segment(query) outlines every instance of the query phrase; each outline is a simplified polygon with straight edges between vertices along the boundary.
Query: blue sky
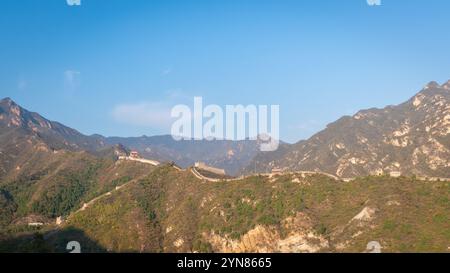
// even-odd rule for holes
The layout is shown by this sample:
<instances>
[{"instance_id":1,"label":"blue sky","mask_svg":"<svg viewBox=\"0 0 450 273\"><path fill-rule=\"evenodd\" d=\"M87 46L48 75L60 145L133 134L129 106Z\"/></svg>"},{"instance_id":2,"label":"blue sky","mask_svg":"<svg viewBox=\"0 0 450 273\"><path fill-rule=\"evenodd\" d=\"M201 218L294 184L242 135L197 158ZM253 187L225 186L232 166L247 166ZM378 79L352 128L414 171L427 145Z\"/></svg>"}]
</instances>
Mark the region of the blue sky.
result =
<instances>
[{"instance_id":1,"label":"blue sky","mask_svg":"<svg viewBox=\"0 0 450 273\"><path fill-rule=\"evenodd\" d=\"M87 134L99 133L105 135L133 136L169 133L170 124L166 118L167 110L177 103L192 104L193 96L203 96L205 104L280 104L281 139L292 142L307 138L341 116L354 114L359 109L377 107L403 102L412 96L431 80L444 82L450 79L450 21L448 17L450 0L382 0L382 6L368 6L365 0L273 0L212 0L208 1L136 0L82 0L82 6L68 6L65 0L2 0L0 11L0 97L10 97L23 106L52 120L56 120Z\"/></svg>"}]
</instances>

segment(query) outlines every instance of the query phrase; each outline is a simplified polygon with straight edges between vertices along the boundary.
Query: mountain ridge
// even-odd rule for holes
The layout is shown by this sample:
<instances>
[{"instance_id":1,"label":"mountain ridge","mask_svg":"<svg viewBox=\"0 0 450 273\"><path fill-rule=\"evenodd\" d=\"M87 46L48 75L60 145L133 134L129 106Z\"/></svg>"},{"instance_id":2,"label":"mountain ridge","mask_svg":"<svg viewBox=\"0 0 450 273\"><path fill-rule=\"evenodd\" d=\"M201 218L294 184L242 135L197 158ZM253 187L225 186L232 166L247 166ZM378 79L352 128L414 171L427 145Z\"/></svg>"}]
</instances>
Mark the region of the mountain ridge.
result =
<instances>
[{"instance_id":1,"label":"mountain ridge","mask_svg":"<svg viewBox=\"0 0 450 273\"><path fill-rule=\"evenodd\" d=\"M282 153L259 153L249 165L243 169L243 173L260 172L267 172L274 168L284 168L288 170L315 171L323 171L342 177L351 177L398 172L410 175L419 175L443 177L450 177L449 167L450 147L450 80L441 86L435 82L430 82L419 92L407 101L397 105L389 105L382 109L374 108L359 111L352 116L345 116L330 124L323 130L317 133L307 140L303 140L291 145Z\"/></svg>"},{"instance_id":2,"label":"mountain ridge","mask_svg":"<svg viewBox=\"0 0 450 273\"><path fill-rule=\"evenodd\" d=\"M2 144L13 145L11 136L25 137L26 142L34 142L53 150L86 151L96 155L108 154L107 150L121 144L131 150L137 150L142 156L165 162L172 161L184 168L190 166L199 161L224 169L231 175L268 172L275 168L297 171L322 171L344 178L394 172L399 172L410 175L420 175L442 177L450 176L449 172L450 142L449 138L450 126L450 80L441 85L434 81L429 82L422 90L408 100L397 105L389 105L383 108L373 108L361 110L351 116L344 116L327 125L325 129L317 133L310 138L293 144L282 143L276 152L260 152L257 141L248 140L236 141L225 140L203 141L191 140L175 141L170 135L131 137L107 137L97 134L87 136L58 122L48 120L37 113L24 109L8 97L0 101L0 127L6 141Z\"/></svg>"},{"instance_id":3,"label":"mountain ridge","mask_svg":"<svg viewBox=\"0 0 450 273\"><path fill-rule=\"evenodd\" d=\"M277 151L266 154L259 153L257 143L223 141L203 142L194 141L176 142L169 136L126 138L109 138L99 135L85 136L77 131L22 108L9 98L0 102L0 252L23 251L64 252L67 241L75 240L83 243L87 251L148 252L342 252L363 251L370 240L378 239L386 251L446 251L448 247L448 181L434 181L403 177L377 176L379 167L385 173L398 170L407 175L422 174L448 177L450 107L448 95L449 82L443 85L431 83L409 100L399 105L362 110L352 116L342 117L309 139L291 145L282 143ZM178 169L167 163L157 167L128 160L116 160L119 155L129 154L131 150L140 150L143 156L171 158L190 164L194 160L201 159L212 165L239 166L247 162L248 172L270 172L275 168L335 173L342 177L366 176L346 182L320 174L288 173L247 176L232 181L210 183L188 171ZM406 173L404 168L421 171L416 173ZM379 164L379 155L386 159ZM29 224L43 224L36 228ZM258 161L262 155L266 161Z\"/></svg>"},{"instance_id":4,"label":"mountain ridge","mask_svg":"<svg viewBox=\"0 0 450 273\"><path fill-rule=\"evenodd\" d=\"M215 140L211 141L205 140L186 140L176 141L169 135L130 137L106 137L99 134L85 135L76 130L55 121L51 121L34 112L29 111L23 108L8 97L0 100L0 135L11 134L3 144L12 146L11 139L26 138L22 143L31 141L52 150L86 151L94 155L100 155L109 154L108 149L112 149L116 145L125 145L128 149L137 151L144 157L164 162L172 161L183 167L188 167L199 161L225 169L230 174L236 174L242 165L247 164L258 151L259 147L258 141L248 140L237 141L225 140Z\"/></svg>"}]
</instances>

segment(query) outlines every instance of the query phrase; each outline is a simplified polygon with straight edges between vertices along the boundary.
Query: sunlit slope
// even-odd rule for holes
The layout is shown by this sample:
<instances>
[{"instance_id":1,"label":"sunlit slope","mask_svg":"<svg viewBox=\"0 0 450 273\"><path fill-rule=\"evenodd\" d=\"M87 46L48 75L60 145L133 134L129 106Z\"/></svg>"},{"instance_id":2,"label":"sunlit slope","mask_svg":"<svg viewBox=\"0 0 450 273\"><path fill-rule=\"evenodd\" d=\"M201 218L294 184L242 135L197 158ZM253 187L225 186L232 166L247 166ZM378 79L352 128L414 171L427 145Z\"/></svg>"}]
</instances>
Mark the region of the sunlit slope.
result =
<instances>
[{"instance_id":1,"label":"sunlit slope","mask_svg":"<svg viewBox=\"0 0 450 273\"><path fill-rule=\"evenodd\" d=\"M133 252L345 252L364 252L369 241L378 241L385 252L448 252L450 245L450 182L427 182L406 178L373 177L363 178L350 182L338 182L323 176L304 177L300 176L256 177L234 182L211 183L198 180L188 171L181 171L165 166L157 169L144 179L101 200L91 207L70 217L64 227L83 231L85 235L106 251Z\"/></svg>"}]
</instances>

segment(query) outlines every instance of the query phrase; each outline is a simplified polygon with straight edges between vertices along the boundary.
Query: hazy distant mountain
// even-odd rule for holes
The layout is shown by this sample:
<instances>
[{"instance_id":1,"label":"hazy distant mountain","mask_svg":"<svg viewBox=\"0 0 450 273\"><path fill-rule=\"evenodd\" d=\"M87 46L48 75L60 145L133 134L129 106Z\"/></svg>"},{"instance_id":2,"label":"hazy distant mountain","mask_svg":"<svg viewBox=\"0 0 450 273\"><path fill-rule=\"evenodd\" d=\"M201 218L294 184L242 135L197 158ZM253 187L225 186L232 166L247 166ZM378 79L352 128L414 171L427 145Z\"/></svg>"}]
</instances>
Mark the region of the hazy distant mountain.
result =
<instances>
[{"instance_id":1,"label":"hazy distant mountain","mask_svg":"<svg viewBox=\"0 0 450 273\"><path fill-rule=\"evenodd\" d=\"M351 177L385 173L393 171L399 171L405 174L413 174L437 177L450 177L450 81L441 86L435 82L430 83L416 95L404 103L396 106L389 106L383 109L372 109L360 111L352 117L346 116L333 123L329 124L326 129L318 133L305 141L301 141L278 152L261 153L245 168L245 172L262 171L269 171L276 166L293 170L318 170L334 174L340 177Z\"/></svg>"},{"instance_id":2,"label":"hazy distant mountain","mask_svg":"<svg viewBox=\"0 0 450 273\"><path fill-rule=\"evenodd\" d=\"M203 161L214 166L224 168L229 174L233 174L249 163L259 150L259 145L257 141L246 140L240 141L208 141L204 140L198 141L175 141L171 136L135 137L122 138L118 137L105 137L98 135L86 136L75 130L56 122L48 120L36 113L30 112L18 105L8 97L0 101L0 149L12 151L0 154L0 164L14 160L10 158L1 158L3 156L21 154L27 150L26 144L38 144L47 149L52 150L87 151L95 155L111 155L111 147L122 144L129 150L137 150L144 157L161 161L173 161L184 168L192 165L197 161Z\"/></svg>"},{"instance_id":3,"label":"hazy distant mountain","mask_svg":"<svg viewBox=\"0 0 450 273\"><path fill-rule=\"evenodd\" d=\"M134 137L124 138L114 137L106 138L105 142L109 144L115 144L120 143L133 150L138 150L143 157L156 159L162 161L173 161L180 166L184 168L192 165L198 161L202 161L213 166L225 169L230 174L235 174L244 166L248 164L259 151L259 142L252 140L233 141L221 140L208 141L206 140L189 140L175 141L169 134L164 136L142 137Z\"/></svg>"}]
</instances>

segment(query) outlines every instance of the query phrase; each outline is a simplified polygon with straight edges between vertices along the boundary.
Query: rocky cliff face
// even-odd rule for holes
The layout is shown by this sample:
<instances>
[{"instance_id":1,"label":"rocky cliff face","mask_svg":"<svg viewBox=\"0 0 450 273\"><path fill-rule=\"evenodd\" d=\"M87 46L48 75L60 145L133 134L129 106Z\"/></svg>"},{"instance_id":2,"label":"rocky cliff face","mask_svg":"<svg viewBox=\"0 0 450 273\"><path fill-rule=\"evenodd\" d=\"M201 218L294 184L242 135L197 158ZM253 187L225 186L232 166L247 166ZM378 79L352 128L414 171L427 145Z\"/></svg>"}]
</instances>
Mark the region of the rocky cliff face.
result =
<instances>
[{"instance_id":1,"label":"rocky cliff face","mask_svg":"<svg viewBox=\"0 0 450 273\"><path fill-rule=\"evenodd\" d=\"M284 231L285 235L281 235L279 227L259 225L246 233L240 239L236 240L213 233L204 233L203 236L205 240L211 244L214 251L221 253L313 253L328 249L329 245L328 240L314 231L311 219L306 214L298 213L293 217L288 217L280 223Z\"/></svg>"},{"instance_id":2,"label":"rocky cliff face","mask_svg":"<svg viewBox=\"0 0 450 273\"><path fill-rule=\"evenodd\" d=\"M324 171L344 178L349 177L384 174L396 171L404 174L437 177L450 177L450 81L441 86L435 82L429 83L416 95L406 102L396 106L389 106L383 109L372 109L360 111L352 117L346 116L331 124L324 130L315 135L308 140L292 145L283 152L279 153L262 153L258 155L245 171L249 172L256 165L258 171L269 171L276 166L294 170Z\"/></svg>"}]
</instances>

